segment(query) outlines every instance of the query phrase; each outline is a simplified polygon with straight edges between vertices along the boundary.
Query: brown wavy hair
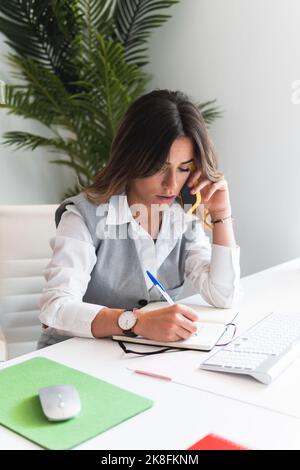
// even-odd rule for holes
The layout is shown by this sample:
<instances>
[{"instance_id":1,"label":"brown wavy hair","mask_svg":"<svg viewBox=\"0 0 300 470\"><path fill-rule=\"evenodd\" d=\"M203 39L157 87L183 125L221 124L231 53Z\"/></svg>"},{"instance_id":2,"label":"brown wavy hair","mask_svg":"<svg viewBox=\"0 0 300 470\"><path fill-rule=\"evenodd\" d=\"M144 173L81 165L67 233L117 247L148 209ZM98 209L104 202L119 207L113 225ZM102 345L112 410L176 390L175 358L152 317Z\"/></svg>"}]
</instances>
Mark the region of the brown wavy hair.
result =
<instances>
[{"instance_id":1,"label":"brown wavy hair","mask_svg":"<svg viewBox=\"0 0 300 470\"><path fill-rule=\"evenodd\" d=\"M214 182L219 180L223 175L218 171L216 153L209 135L202 115L196 105L191 101L187 95L180 91L165 90L152 91L138 98L128 109L120 123L111 147L110 157L105 167L98 172L92 184L84 189L87 199L98 206L108 201L112 195L119 194L128 188L131 180L153 175L162 168L166 161L173 141L179 137L189 137L193 143L195 161L196 165L208 179Z\"/></svg>"}]
</instances>

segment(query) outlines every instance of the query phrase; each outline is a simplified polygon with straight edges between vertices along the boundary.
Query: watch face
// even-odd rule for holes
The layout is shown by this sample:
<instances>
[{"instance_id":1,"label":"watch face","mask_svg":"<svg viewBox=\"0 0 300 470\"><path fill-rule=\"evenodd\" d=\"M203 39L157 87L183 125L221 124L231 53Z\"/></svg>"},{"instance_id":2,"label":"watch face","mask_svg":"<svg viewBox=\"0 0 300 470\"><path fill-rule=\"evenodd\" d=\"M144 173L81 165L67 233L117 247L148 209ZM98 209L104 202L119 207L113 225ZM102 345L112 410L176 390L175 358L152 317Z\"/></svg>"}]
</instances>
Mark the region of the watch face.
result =
<instances>
[{"instance_id":1,"label":"watch face","mask_svg":"<svg viewBox=\"0 0 300 470\"><path fill-rule=\"evenodd\" d=\"M133 311L125 311L119 316L118 323L121 329L127 331L125 330L129 330L134 327L134 326L136 322L136 316Z\"/></svg>"}]
</instances>

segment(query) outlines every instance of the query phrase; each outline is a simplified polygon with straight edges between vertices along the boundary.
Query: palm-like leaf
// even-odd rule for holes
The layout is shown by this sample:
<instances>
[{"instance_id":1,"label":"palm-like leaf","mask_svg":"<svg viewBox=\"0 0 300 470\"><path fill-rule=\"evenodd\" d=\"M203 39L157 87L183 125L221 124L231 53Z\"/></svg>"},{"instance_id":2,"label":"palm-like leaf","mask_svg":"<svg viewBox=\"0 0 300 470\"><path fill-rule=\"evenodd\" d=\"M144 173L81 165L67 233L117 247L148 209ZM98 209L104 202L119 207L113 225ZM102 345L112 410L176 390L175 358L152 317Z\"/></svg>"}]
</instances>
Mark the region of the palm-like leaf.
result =
<instances>
[{"instance_id":1,"label":"palm-like leaf","mask_svg":"<svg viewBox=\"0 0 300 470\"><path fill-rule=\"evenodd\" d=\"M146 54L147 49L146 44L150 36L151 29L161 26L171 16L164 14L158 14L159 10L168 8L176 3L180 0L167 0L163 1L157 0L116 0L116 6L114 14L115 24L115 30L116 36L124 45L126 53L126 60L131 63L134 63L140 66L145 66L148 62L148 57Z\"/></svg>"},{"instance_id":2,"label":"palm-like leaf","mask_svg":"<svg viewBox=\"0 0 300 470\"><path fill-rule=\"evenodd\" d=\"M223 112L216 106L213 105L216 103L216 100L212 100L198 104L198 107L201 112L204 119L207 125L209 126L213 123L212 122L219 118L223 117Z\"/></svg>"},{"instance_id":3,"label":"palm-like leaf","mask_svg":"<svg viewBox=\"0 0 300 470\"><path fill-rule=\"evenodd\" d=\"M38 62L46 68L51 70L62 79L65 84L76 78L76 72L72 62L72 57L76 56L76 51L74 48L74 39L78 31L78 26L79 12L73 7L74 3L69 1L64 2L58 1L49 2L49 0L1 0L0 7L0 30L7 38L7 42L20 56L30 58Z\"/></svg>"}]
</instances>

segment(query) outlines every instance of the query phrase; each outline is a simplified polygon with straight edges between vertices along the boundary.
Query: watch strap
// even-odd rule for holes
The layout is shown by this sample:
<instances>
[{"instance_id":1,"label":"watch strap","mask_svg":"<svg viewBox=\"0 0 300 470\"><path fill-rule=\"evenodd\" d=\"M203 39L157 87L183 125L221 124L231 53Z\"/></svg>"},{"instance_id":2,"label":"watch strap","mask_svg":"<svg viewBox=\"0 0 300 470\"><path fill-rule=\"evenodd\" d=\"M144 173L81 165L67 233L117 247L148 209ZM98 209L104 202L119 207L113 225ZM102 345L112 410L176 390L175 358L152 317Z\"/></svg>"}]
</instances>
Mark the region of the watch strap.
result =
<instances>
[{"instance_id":1,"label":"watch strap","mask_svg":"<svg viewBox=\"0 0 300 470\"><path fill-rule=\"evenodd\" d=\"M138 335L133 332L134 331L128 330L123 330L123 334L128 337L137 337Z\"/></svg>"},{"instance_id":2,"label":"watch strap","mask_svg":"<svg viewBox=\"0 0 300 470\"><path fill-rule=\"evenodd\" d=\"M131 329L127 330L122 330L123 334L128 337L137 337L138 335L133 332L132 329L133 328L135 327L136 323L135 323L133 327ZM135 315L135 310L137 310L137 308L133 308L132 311ZM136 320L137 322L137 318L136 316Z\"/></svg>"}]
</instances>

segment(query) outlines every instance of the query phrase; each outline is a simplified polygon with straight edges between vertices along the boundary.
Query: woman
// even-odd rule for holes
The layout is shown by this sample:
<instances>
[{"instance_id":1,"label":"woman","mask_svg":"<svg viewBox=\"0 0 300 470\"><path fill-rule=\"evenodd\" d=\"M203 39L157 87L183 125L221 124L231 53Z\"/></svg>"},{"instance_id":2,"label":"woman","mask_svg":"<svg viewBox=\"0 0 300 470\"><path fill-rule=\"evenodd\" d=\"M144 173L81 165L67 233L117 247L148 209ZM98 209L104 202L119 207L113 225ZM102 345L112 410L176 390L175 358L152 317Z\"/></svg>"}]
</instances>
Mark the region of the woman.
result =
<instances>
[{"instance_id":1,"label":"woman","mask_svg":"<svg viewBox=\"0 0 300 470\"><path fill-rule=\"evenodd\" d=\"M188 278L196 292L212 305L224 308L231 306L237 295L239 276L239 249L236 245L232 224L230 201L227 182L218 171L215 153L200 112L184 93L165 90L155 90L139 98L130 106L119 127L112 145L110 158L106 166L100 170L92 184L76 196L66 199L58 208L55 215L57 232L50 242L54 254L44 273L46 283L40 303L40 319L44 328L38 346L43 347L74 336L91 337L104 337L116 334L139 335L159 341L175 341L187 338L196 332L197 314L189 307L178 304L144 312L141 307L152 301L163 300L146 274L147 269L158 278L174 301L178 299L184 283ZM209 213L212 223L212 247L198 217L186 214L182 206L181 191L186 183L192 194L200 190L205 209Z\"/></svg>"}]
</instances>

